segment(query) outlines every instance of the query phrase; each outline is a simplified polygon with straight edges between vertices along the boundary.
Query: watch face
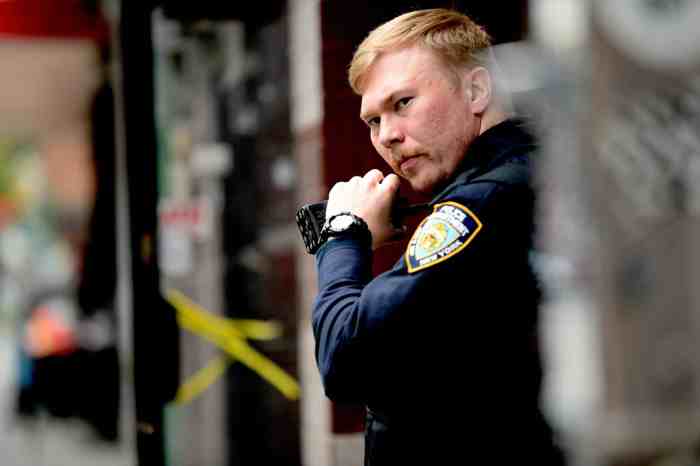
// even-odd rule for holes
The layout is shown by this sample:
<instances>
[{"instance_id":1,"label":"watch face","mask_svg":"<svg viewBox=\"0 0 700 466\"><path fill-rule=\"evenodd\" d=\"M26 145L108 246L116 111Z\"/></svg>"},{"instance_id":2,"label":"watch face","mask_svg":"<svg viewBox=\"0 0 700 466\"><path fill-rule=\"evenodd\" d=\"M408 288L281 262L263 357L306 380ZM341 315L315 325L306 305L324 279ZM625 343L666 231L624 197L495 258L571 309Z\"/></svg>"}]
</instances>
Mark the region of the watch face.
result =
<instances>
[{"instance_id":1,"label":"watch face","mask_svg":"<svg viewBox=\"0 0 700 466\"><path fill-rule=\"evenodd\" d=\"M329 225L330 228L334 231L341 231L345 230L353 224L354 220L352 216L348 215L340 215L334 218L333 218Z\"/></svg>"}]
</instances>

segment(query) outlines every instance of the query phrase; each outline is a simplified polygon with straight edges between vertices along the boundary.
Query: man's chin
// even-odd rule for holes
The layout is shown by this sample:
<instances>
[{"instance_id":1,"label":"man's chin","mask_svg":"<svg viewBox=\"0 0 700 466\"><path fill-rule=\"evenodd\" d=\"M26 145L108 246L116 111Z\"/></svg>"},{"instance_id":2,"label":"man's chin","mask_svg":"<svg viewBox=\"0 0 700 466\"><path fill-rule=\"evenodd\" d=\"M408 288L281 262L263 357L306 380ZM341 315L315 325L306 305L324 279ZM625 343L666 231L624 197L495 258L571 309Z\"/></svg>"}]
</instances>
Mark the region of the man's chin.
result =
<instances>
[{"instance_id":1,"label":"man's chin","mask_svg":"<svg viewBox=\"0 0 700 466\"><path fill-rule=\"evenodd\" d=\"M408 179L409 183L414 191L418 193L428 195L432 193L434 189L434 184L424 179L417 178L413 179Z\"/></svg>"},{"instance_id":2,"label":"man's chin","mask_svg":"<svg viewBox=\"0 0 700 466\"><path fill-rule=\"evenodd\" d=\"M432 196L439 192L449 184L449 178L435 177L430 178L428 177L416 177L407 179L413 191L428 196Z\"/></svg>"}]
</instances>

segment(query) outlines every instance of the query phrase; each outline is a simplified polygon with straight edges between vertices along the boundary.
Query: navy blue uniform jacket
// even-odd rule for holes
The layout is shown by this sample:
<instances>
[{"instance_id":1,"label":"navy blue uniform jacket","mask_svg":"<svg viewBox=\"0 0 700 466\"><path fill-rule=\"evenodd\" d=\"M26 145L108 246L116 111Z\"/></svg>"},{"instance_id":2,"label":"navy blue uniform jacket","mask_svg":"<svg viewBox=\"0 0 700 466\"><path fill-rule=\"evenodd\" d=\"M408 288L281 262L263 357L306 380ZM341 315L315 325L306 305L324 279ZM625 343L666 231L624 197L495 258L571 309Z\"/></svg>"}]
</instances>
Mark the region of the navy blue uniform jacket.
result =
<instances>
[{"instance_id":1,"label":"navy blue uniform jacket","mask_svg":"<svg viewBox=\"0 0 700 466\"><path fill-rule=\"evenodd\" d=\"M541 368L538 351L537 312L540 293L528 258L532 248L534 195L529 178L530 155L534 149L533 139L518 120L508 120L489 129L473 141L454 179L431 203L435 211L416 231L406 252L390 270L373 279L371 275L372 251L368 245L354 239L336 239L325 244L316 255L319 292L313 308L312 321L316 344L316 357L326 395L336 402L360 403L368 407L365 465L407 464L438 455L461 458L488 461L488 465L514 461L537 464L560 464L550 431L539 409Z\"/></svg>"}]
</instances>

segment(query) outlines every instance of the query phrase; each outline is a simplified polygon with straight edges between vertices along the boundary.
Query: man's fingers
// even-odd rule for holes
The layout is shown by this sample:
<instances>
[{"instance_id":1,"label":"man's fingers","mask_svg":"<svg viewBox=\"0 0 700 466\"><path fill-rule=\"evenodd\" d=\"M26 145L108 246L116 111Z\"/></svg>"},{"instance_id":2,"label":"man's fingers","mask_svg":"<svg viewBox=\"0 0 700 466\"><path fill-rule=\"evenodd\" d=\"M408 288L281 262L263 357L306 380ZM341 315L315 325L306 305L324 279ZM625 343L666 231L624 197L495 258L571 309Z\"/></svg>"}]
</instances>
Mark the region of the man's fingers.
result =
<instances>
[{"instance_id":1,"label":"man's fingers","mask_svg":"<svg viewBox=\"0 0 700 466\"><path fill-rule=\"evenodd\" d=\"M384 177L381 171L377 169L373 169L364 174L363 181L369 185L374 185L380 183Z\"/></svg>"},{"instance_id":2,"label":"man's fingers","mask_svg":"<svg viewBox=\"0 0 700 466\"><path fill-rule=\"evenodd\" d=\"M390 174L383 179L381 183L381 187L389 191L395 191L399 188L400 180L398 176L394 174Z\"/></svg>"},{"instance_id":3,"label":"man's fingers","mask_svg":"<svg viewBox=\"0 0 700 466\"><path fill-rule=\"evenodd\" d=\"M336 193L340 192L344 187L346 183L344 182L338 182L336 183L335 183L329 192L329 197Z\"/></svg>"}]
</instances>

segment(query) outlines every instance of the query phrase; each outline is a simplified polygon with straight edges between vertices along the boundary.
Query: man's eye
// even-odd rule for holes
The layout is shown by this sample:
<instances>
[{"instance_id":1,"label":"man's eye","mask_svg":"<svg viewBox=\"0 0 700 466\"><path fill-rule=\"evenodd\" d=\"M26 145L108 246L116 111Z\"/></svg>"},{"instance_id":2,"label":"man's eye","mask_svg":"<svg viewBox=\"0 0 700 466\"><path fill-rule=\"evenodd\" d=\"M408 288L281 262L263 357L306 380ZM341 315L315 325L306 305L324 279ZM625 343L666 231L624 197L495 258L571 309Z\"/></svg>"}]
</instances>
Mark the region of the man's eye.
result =
<instances>
[{"instance_id":1,"label":"man's eye","mask_svg":"<svg viewBox=\"0 0 700 466\"><path fill-rule=\"evenodd\" d=\"M404 97L406 98L399 99L396 103L395 105L397 110L400 110L404 108L411 102L412 98L413 97Z\"/></svg>"}]
</instances>

